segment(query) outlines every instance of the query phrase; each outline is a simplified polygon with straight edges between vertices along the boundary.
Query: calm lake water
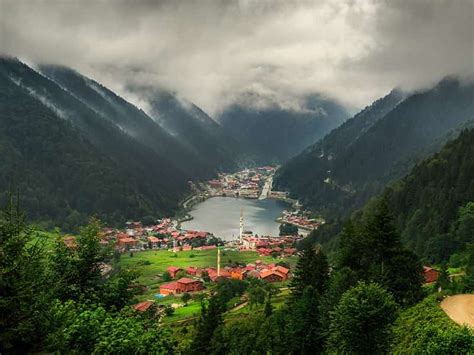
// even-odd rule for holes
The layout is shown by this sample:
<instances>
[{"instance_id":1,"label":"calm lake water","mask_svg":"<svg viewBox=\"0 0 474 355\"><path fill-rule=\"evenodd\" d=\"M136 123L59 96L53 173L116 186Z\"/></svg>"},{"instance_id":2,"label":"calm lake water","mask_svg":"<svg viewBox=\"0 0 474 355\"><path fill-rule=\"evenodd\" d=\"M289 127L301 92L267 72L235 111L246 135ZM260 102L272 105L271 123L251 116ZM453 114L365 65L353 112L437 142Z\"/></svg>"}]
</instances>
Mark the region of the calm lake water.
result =
<instances>
[{"instance_id":1,"label":"calm lake water","mask_svg":"<svg viewBox=\"0 0 474 355\"><path fill-rule=\"evenodd\" d=\"M273 200L264 200L242 199L227 197L214 197L196 205L190 213L195 219L182 223L181 227L185 229L206 231L211 232L216 236L226 240L231 240L238 237L239 233L239 222L241 210L243 211L244 221L244 230L249 230L258 235L265 235L278 236L279 230L279 224L274 220L281 216L283 209L288 208L285 203Z\"/></svg>"}]
</instances>

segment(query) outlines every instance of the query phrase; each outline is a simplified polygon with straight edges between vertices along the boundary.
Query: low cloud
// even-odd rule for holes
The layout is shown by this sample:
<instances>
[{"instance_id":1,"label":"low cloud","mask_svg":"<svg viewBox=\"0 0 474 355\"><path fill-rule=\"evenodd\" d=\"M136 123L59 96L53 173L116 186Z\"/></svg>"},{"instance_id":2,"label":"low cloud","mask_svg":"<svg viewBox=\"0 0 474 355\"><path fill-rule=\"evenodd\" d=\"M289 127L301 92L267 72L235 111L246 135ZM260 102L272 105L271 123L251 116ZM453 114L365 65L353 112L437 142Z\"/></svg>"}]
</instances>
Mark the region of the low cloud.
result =
<instances>
[{"instance_id":1,"label":"low cloud","mask_svg":"<svg viewBox=\"0 0 474 355\"><path fill-rule=\"evenodd\" d=\"M407 1L359 0L295 1L196 1L44 0L0 0L0 51L33 62L61 64L72 67L127 96L126 87L130 85L155 86L172 90L194 102L212 115L251 92L270 97L264 100L294 106L306 95L316 92L335 98L350 108L363 107L396 86L408 89L414 89L429 85L449 74L472 75L474 64L474 0L423 0ZM138 97L127 97L142 107L147 105Z\"/></svg>"}]
</instances>

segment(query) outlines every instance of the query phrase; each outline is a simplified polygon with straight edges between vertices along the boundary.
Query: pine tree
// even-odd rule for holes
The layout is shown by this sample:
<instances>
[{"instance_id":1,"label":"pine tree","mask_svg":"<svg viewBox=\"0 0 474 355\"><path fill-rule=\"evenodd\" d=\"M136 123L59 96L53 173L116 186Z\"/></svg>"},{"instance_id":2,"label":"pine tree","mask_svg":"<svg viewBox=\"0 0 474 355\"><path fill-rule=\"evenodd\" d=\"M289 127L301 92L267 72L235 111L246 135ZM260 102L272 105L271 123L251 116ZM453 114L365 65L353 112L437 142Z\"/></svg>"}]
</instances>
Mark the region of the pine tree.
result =
<instances>
[{"instance_id":1,"label":"pine tree","mask_svg":"<svg viewBox=\"0 0 474 355\"><path fill-rule=\"evenodd\" d=\"M318 295L321 295L325 290L329 275L329 267L326 256L322 251L320 247L314 247L308 244L303 251L301 256L298 261L290 287L292 291L293 298L300 298L302 295L306 287L311 286Z\"/></svg>"},{"instance_id":2,"label":"pine tree","mask_svg":"<svg viewBox=\"0 0 474 355\"><path fill-rule=\"evenodd\" d=\"M211 348L211 342L215 332L223 322L222 317L222 306L218 295L214 294L209 299L207 304L203 301L201 304L201 314L196 325L196 333L190 348L191 353L196 354L205 354L210 352Z\"/></svg>"},{"instance_id":3,"label":"pine tree","mask_svg":"<svg viewBox=\"0 0 474 355\"><path fill-rule=\"evenodd\" d=\"M10 195L9 204L5 210L0 212L0 353L25 353L34 352L41 342L40 340L45 331L44 318L50 302L48 286L48 281L43 272L45 268L43 264L42 246L31 228L26 225L25 219L16 201Z\"/></svg>"},{"instance_id":4,"label":"pine tree","mask_svg":"<svg viewBox=\"0 0 474 355\"><path fill-rule=\"evenodd\" d=\"M375 273L374 277L383 277L387 270L387 264L389 260L397 251L401 249L401 245L400 238L395 226L393 217L389 210L387 201L384 197L374 204L373 208L366 212L365 221L362 232L367 243L365 251L369 258L369 271Z\"/></svg>"},{"instance_id":5,"label":"pine tree","mask_svg":"<svg viewBox=\"0 0 474 355\"><path fill-rule=\"evenodd\" d=\"M302 354L313 354L321 352L323 344L323 338L321 330L321 326L319 308L319 304L320 298L318 293L311 285L305 288L301 297L289 307L288 322L288 333L289 331L288 341L292 350L291 353Z\"/></svg>"}]
</instances>

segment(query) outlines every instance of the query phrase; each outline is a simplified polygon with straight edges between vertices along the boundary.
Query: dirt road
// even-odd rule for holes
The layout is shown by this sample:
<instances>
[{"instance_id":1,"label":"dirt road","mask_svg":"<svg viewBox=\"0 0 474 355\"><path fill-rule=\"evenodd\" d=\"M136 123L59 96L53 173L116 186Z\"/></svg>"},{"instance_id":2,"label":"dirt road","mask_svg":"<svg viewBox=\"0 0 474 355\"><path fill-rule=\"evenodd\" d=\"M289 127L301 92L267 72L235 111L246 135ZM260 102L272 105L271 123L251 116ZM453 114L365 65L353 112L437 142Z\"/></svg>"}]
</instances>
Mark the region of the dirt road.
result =
<instances>
[{"instance_id":1,"label":"dirt road","mask_svg":"<svg viewBox=\"0 0 474 355\"><path fill-rule=\"evenodd\" d=\"M457 323L461 325L468 325L472 328L474 328L474 294L463 294L446 297L441 303L441 307L450 318Z\"/></svg>"}]
</instances>

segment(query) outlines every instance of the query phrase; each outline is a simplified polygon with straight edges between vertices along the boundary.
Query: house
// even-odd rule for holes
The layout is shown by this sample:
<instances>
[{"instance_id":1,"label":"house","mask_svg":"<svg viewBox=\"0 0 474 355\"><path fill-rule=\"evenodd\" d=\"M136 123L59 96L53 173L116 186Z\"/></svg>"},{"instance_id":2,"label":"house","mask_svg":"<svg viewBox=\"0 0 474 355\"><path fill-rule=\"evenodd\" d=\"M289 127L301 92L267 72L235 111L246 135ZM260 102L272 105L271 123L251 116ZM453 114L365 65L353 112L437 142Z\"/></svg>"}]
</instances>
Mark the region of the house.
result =
<instances>
[{"instance_id":1,"label":"house","mask_svg":"<svg viewBox=\"0 0 474 355\"><path fill-rule=\"evenodd\" d=\"M437 281L437 280L439 276L440 272L430 267L426 266L423 267L423 272L424 278L426 283L431 283Z\"/></svg>"},{"instance_id":2,"label":"house","mask_svg":"<svg viewBox=\"0 0 474 355\"><path fill-rule=\"evenodd\" d=\"M297 249L295 248L286 248L283 250L283 254L284 253L288 255L293 255L297 253Z\"/></svg>"},{"instance_id":3,"label":"house","mask_svg":"<svg viewBox=\"0 0 474 355\"><path fill-rule=\"evenodd\" d=\"M202 282L198 280L187 278L181 278L179 280L167 283L160 286L160 294L165 295L176 294L180 294L186 292L192 292L199 291L204 289Z\"/></svg>"},{"instance_id":4,"label":"house","mask_svg":"<svg viewBox=\"0 0 474 355\"><path fill-rule=\"evenodd\" d=\"M178 267L172 266L171 266L167 268L167 272L170 274L171 278L176 278L178 272L183 271L183 269Z\"/></svg>"},{"instance_id":5,"label":"house","mask_svg":"<svg viewBox=\"0 0 474 355\"><path fill-rule=\"evenodd\" d=\"M118 240L117 244L119 247L128 248L133 247L137 244L137 240L133 239L135 238L128 237L126 238L122 238Z\"/></svg>"},{"instance_id":6,"label":"house","mask_svg":"<svg viewBox=\"0 0 474 355\"><path fill-rule=\"evenodd\" d=\"M230 271L231 277L232 279L243 280L245 279L246 273L249 272L245 269L236 268L238 269L233 269Z\"/></svg>"},{"instance_id":7,"label":"house","mask_svg":"<svg viewBox=\"0 0 474 355\"><path fill-rule=\"evenodd\" d=\"M157 237L151 236L150 235L147 239L148 241L151 245L151 247L158 247L160 243L160 241Z\"/></svg>"},{"instance_id":8,"label":"house","mask_svg":"<svg viewBox=\"0 0 474 355\"><path fill-rule=\"evenodd\" d=\"M279 265L274 268L271 270L278 273L282 275L284 280L288 279L289 278L289 274L290 270L282 266Z\"/></svg>"},{"instance_id":9,"label":"house","mask_svg":"<svg viewBox=\"0 0 474 355\"><path fill-rule=\"evenodd\" d=\"M249 270L251 271L247 271L246 276L249 277L256 278L260 278L260 276L261 276L259 271L255 270Z\"/></svg>"},{"instance_id":10,"label":"house","mask_svg":"<svg viewBox=\"0 0 474 355\"><path fill-rule=\"evenodd\" d=\"M265 281L268 282L280 282L284 280L284 276L278 272L270 270L262 270L260 273L260 278Z\"/></svg>"},{"instance_id":11,"label":"house","mask_svg":"<svg viewBox=\"0 0 474 355\"><path fill-rule=\"evenodd\" d=\"M141 302L132 306L133 309L140 312L144 312L150 309L154 304L154 302L150 301L143 301L145 302Z\"/></svg>"},{"instance_id":12,"label":"house","mask_svg":"<svg viewBox=\"0 0 474 355\"><path fill-rule=\"evenodd\" d=\"M163 295L167 295L178 294L179 292L178 285L179 284L175 281L161 285L160 288L160 294Z\"/></svg>"},{"instance_id":13,"label":"house","mask_svg":"<svg viewBox=\"0 0 474 355\"><path fill-rule=\"evenodd\" d=\"M192 266L191 266L186 269L186 273L193 276L196 276L197 270L197 268Z\"/></svg>"},{"instance_id":14,"label":"house","mask_svg":"<svg viewBox=\"0 0 474 355\"><path fill-rule=\"evenodd\" d=\"M182 278L177 281L180 292L192 292L199 291L203 289L203 283L199 280L192 279L188 278Z\"/></svg>"}]
</instances>

